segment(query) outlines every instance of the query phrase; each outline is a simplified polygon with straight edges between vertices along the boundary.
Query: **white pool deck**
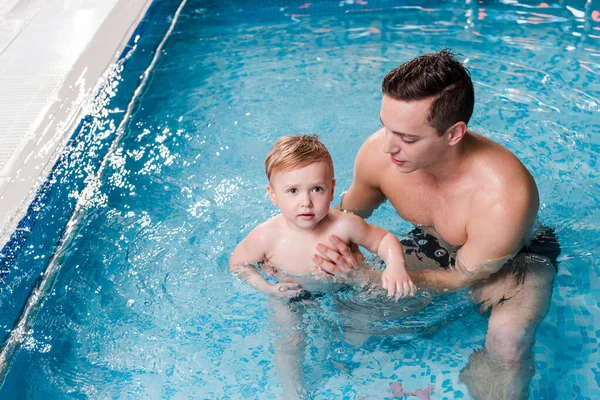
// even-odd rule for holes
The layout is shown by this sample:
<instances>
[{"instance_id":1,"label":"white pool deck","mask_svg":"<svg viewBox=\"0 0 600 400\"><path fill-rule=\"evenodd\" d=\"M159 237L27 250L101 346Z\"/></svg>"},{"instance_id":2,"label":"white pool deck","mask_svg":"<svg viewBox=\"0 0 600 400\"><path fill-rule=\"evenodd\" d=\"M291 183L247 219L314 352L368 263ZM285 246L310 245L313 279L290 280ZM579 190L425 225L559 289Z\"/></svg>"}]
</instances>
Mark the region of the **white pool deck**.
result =
<instances>
[{"instance_id":1,"label":"white pool deck","mask_svg":"<svg viewBox=\"0 0 600 400\"><path fill-rule=\"evenodd\" d=\"M153 0L0 0L0 247L4 246L25 214L40 185L44 182L82 116L82 105L93 94L93 90L106 68L116 61Z\"/></svg>"}]
</instances>

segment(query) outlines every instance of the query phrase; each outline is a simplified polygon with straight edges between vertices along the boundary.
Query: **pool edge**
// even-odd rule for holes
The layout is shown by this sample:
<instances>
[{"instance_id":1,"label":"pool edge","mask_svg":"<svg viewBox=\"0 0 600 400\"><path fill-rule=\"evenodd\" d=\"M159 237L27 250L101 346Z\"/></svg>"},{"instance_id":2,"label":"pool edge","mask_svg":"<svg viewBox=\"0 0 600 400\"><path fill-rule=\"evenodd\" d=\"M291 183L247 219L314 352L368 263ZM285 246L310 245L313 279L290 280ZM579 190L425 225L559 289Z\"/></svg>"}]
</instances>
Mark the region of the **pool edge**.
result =
<instances>
[{"instance_id":1,"label":"pool edge","mask_svg":"<svg viewBox=\"0 0 600 400\"><path fill-rule=\"evenodd\" d=\"M133 38L138 27L154 0L118 0L115 5L108 13L54 93L44 106L44 110L37 117L30 135L24 136L17 149L2 168L10 179L0 182L0 246L4 255L7 247L11 247L11 241L27 234L29 228L20 226L32 211L32 205L42 196L49 176L65 147L77 129L82 118L85 114L85 105L95 94L106 70L123 56L123 52Z\"/></svg>"}]
</instances>

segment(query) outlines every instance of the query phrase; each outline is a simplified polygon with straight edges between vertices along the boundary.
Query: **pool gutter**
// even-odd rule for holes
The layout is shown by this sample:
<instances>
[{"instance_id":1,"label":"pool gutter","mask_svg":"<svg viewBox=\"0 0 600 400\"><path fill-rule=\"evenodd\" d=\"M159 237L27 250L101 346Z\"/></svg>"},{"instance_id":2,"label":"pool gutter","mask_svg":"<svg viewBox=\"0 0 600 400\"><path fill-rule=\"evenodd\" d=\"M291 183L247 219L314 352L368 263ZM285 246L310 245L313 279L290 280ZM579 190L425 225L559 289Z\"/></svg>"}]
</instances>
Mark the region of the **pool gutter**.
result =
<instances>
[{"instance_id":1,"label":"pool gutter","mask_svg":"<svg viewBox=\"0 0 600 400\"><path fill-rule=\"evenodd\" d=\"M86 110L86 106L93 97L103 80L102 76L109 66L117 61L137 26L153 0L88 0L81 3L64 0L36 1L14 0L4 3L0 8L0 17L10 29L0 30L0 138L3 142L0 151L0 248L4 246L16 230L19 222L25 215L29 205L46 179Z\"/></svg>"},{"instance_id":2,"label":"pool gutter","mask_svg":"<svg viewBox=\"0 0 600 400\"><path fill-rule=\"evenodd\" d=\"M69 246L76 237L75 233L82 216L86 211L87 193L93 192L95 183L91 182L82 192L61 236L56 250L50 259L44 271L36 281L15 324L8 337L0 348L0 387L3 383L15 353L22 344L29 332L34 322L37 312L43 304L45 296L49 293L58 274L64 257L68 252ZM149 77L157 62L168 39L172 33L187 0L182 0L170 23L169 28L156 49L154 56L150 64L141 76L141 81L128 105L124 116L116 130L114 139L96 174L99 182L105 170L110 155L117 149L124 134L128 122L136 104L148 81ZM77 124L79 117L71 123ZM81 107L77 115L81 113Z\"/></svg>"}]
</instances>

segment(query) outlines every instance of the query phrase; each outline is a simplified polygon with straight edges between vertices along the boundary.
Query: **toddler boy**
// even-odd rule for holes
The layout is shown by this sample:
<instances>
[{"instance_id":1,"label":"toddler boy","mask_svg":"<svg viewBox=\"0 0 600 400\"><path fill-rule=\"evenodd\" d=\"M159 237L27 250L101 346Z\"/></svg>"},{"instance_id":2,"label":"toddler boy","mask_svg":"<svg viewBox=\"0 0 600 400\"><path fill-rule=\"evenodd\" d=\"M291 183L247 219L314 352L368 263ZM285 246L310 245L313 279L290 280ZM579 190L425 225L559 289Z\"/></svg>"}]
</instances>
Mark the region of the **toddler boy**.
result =
<instances>
[{"instance_id":1,"label":"toddler boy","mask_svg":"<svg viewBox=\"0 0 600 400\"><path fill-rule=\"evenodd\" d=\"M326 242L331 235L335 235L346 242L360 245L381 257L386 263L381 284L389 295L397 298L414 294L414 286L406 270L402 246L393 234L367 223L361 218L352 214L330 209L330 204L333 199L335 183L332 159L326 147L313 135L283 136L273 146L265 160L265 168L269 183L267 190L271 202L281 210L280 214L257 226L236 248L229 262L229 270L261 292L271 295L269 301L281 326L291 331L276 347L276 363L283 381L284 390L287 396L294 397L302 392L302 364L304 340L303 333L294 327L301 323L299 312L289 312L297 300L310 297L310 293L324 291L327 285L314 274L313 252L318 243ZM272 284L266 281L254 266L260 262L268 266L269 274L277 277L277 283Z\"/></svg>"}]
</instances>

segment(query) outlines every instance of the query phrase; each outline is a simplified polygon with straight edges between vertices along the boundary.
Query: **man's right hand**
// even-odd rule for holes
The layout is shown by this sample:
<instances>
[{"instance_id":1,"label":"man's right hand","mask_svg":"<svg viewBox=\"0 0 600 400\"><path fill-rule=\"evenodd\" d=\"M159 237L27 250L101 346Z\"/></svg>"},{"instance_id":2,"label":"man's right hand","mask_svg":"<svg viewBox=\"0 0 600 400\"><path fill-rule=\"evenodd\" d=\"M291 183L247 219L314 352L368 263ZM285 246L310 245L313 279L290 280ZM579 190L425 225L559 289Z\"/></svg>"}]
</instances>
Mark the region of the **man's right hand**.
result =
<instances>
[{"instance_id":1,"label":"man's right hand","mask_svg":"<svg viewBox=\"0 0 600 400\"><path fill-rule=\"evenodd\" d=\"M345 274L349 272L360 265L362 260L358 260L355 256L350 246L335 235L331 235L329 238L332 248L320 243L315 247L320 254L313 255L313 261L317 269L321 270L324 273L333 276L337 274Z\"/></svg>"}]
</instances>

